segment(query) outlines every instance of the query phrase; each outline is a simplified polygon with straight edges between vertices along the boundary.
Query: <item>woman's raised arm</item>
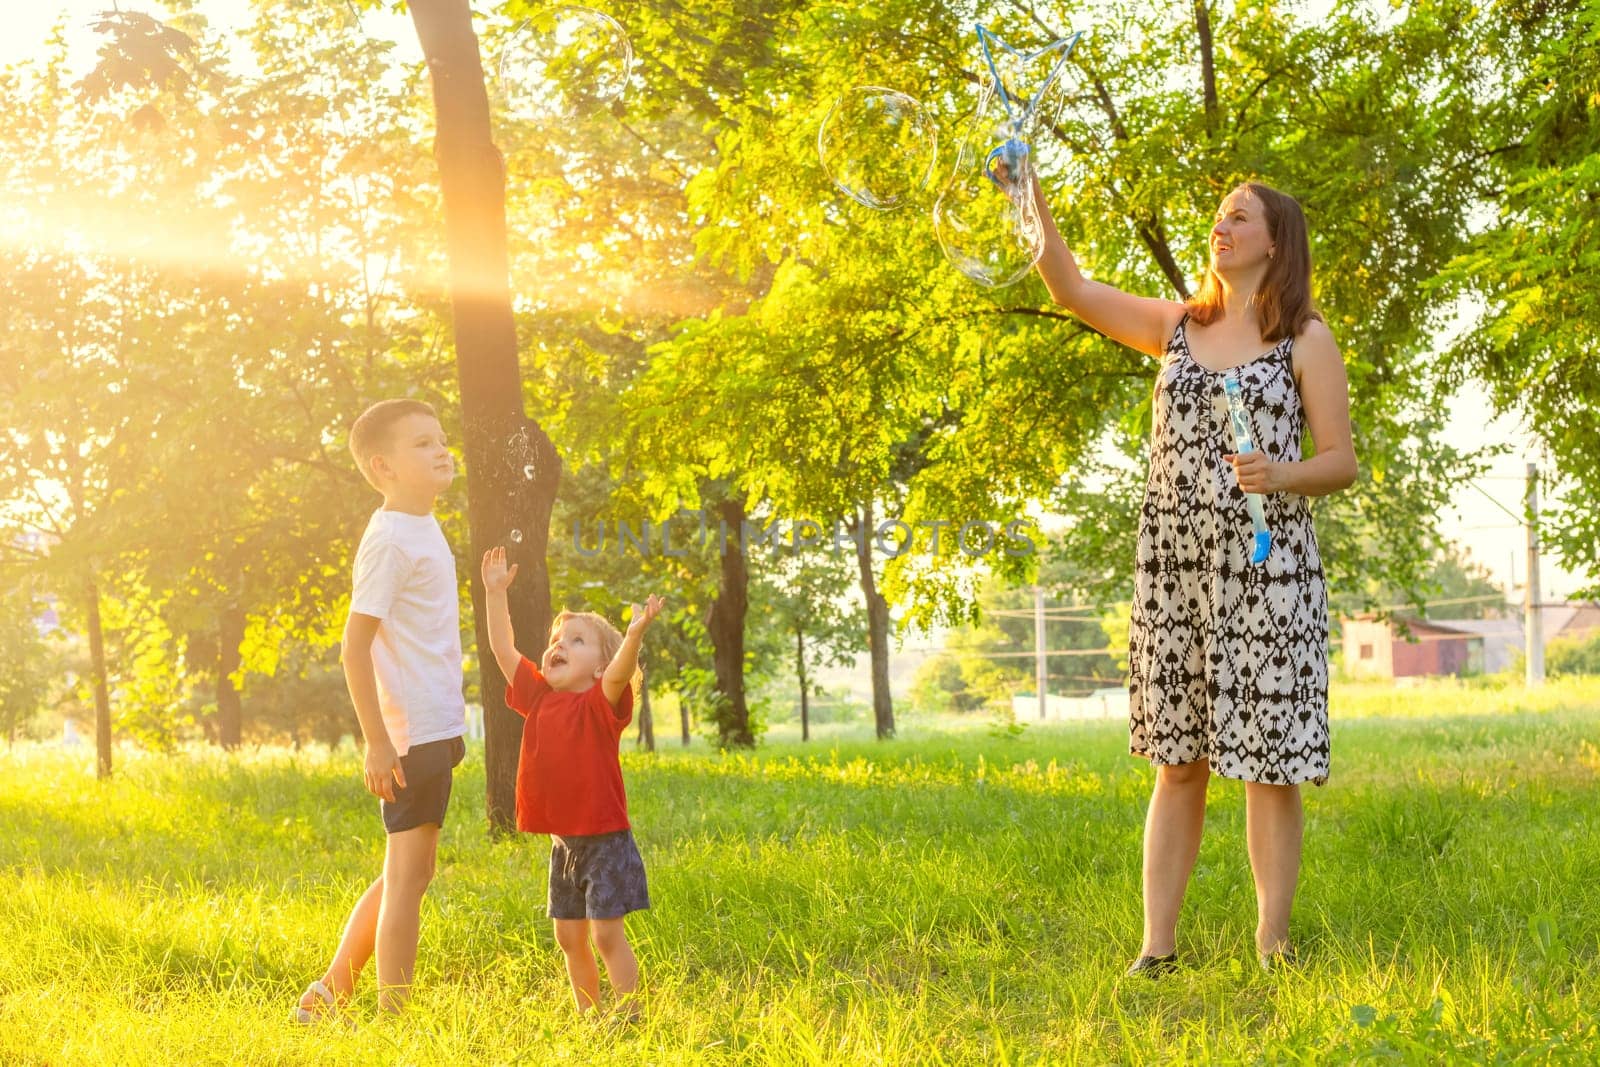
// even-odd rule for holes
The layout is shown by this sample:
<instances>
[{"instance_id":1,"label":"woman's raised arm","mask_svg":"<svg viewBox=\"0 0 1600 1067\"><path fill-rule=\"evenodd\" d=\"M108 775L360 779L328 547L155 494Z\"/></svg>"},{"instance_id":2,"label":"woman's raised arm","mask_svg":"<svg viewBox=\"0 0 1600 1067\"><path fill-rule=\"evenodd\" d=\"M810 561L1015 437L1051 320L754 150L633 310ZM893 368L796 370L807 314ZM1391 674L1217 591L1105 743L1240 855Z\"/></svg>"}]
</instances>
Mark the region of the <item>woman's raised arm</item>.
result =
<instances>
[{"instance_id":1,"label":"woman's raised arm","mask_svg":"<svg viewBox=\"0 0 1600 1067\"><path fill-rule=\"evenodd\" d=\"M1181 302L1133 295L1083 276L1072 253L1059 233L1036 176L1032 180L1032 193L1043 230L1044 250L1036 266L1055 303L1067 309L1094 329L1118 342L1157 358L1162 354L1185 309Z\"/></svg>"}]
</instances>

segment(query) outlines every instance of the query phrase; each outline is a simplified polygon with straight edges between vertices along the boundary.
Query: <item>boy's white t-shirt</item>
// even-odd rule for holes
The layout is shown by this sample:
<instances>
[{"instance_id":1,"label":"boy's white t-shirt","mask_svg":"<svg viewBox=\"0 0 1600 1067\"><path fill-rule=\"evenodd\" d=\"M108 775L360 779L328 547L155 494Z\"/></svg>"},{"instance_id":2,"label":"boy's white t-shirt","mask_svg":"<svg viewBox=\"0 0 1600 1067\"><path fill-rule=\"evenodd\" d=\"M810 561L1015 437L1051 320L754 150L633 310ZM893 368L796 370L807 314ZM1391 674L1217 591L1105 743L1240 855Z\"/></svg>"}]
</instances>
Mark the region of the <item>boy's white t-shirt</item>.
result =
<instances>
[{"instance_id":1,"label":"boy's white t-shirt","mask_svg":"<svg viewBox=\"0 0 1600 1067\"><path fill-rule=\"evenodd\" d=\"M458 591L455 560L435 517L381 509L372 515L356 553L350 611L382 619L371 649L383 721L397 754L406 754L412 746L464 735L463 658L460 638Z\"/></svg>"}]
</instances>

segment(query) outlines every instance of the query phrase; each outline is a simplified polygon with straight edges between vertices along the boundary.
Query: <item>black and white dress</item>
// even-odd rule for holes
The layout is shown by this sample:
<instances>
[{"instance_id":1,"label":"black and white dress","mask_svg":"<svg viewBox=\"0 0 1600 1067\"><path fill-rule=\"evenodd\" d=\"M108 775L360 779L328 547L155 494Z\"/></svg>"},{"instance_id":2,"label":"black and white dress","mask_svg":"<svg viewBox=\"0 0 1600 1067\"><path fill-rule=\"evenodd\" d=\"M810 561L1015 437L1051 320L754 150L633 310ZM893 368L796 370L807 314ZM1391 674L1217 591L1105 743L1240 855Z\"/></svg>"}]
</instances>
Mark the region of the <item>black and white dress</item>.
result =
<instances>
[{"instance_id":1,"label":"black and white dress","mask_svg":"<svg viewBox=\"0 0 1600 1067\"><path fill-rule=\"evenodd\" d=\"M1197 365L1188 349L1186 315L1167 344L1155 392L1149 480L1142 509L1130 637L1131 752L1163 765L1208 760L1213 771L1231 778L1270 784L1325 783L1329 772L1327 613L1326 587L1308 502L1302 494L1267 494L1264 514L1273 539L1270 555L1260 566L1249 563L1254 537L1244 495L1224 455L1235 450L1221 374ZM1273 461L1300 460L1305 419L1291 365L1292 337L1236 370L1258 447Z\"/></svg>"}]
</instances>

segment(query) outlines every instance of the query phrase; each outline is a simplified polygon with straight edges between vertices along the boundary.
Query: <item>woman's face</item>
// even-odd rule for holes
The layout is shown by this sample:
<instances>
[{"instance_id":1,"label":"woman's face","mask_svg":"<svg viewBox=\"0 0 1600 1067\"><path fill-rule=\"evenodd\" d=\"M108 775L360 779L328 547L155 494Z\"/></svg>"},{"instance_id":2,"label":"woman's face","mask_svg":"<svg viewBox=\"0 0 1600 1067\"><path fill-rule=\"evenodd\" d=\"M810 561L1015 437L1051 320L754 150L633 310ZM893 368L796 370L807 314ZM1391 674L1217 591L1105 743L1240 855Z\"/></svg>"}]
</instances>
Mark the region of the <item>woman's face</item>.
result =
<instances>
[{"instance_id":1,"label":"woman's face","mask_svg":"<svg viewBox=\"0 0 1600 1067\"><path fill-rule=\"evenodd\" d=\"M1263 208L1259 200L1246 188L1240 188L1229 194L1218 209L1210 237L1212 268L1222 274L1237 274L1263 264L1272 254L1273 246Z\"/></svg>"}]
</instances>

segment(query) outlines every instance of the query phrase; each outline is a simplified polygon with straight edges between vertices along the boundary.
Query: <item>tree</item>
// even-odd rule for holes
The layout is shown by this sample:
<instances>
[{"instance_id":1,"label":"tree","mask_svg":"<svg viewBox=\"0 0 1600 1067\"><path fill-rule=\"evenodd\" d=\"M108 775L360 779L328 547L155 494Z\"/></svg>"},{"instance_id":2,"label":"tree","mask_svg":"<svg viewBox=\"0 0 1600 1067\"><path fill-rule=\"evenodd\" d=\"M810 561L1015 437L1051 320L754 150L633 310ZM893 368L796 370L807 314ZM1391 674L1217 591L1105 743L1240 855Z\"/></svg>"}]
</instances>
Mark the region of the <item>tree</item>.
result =
<instances>
[{"instance_id":1,"label":"tree","mask_svg":"<svg viewBox=\"0 0 1600 1067\"><path fill-rule=\"evenodd\" d=\"M1600 675L1600 634L1590 634L1585 637L1575 636L1552 641L1546 648L1547 669L1552 677L1571 676L1591 676Z\"/></svg>"},{"instance_id":2,"label":"tree","mask_svg":"<svg viewBox=\"0 0 1600 1067\"><path fill-rule=\"evenodd\" d=\"M97 25L112 37L75 101L65 85L62 42L37 76L25 80L9 70L0 82L9 111L20 118L6 128L5 186L35 201L33 240L5 249L7 356L0 364L0 420L7 428L7 447L0 456L0 493L8 549L30 561L47 586L72 603L88 637L96 727L97 774L106 778L112 770L112 721L102 609L105 587L137 544L150 516L142 494L162 399L159 378L148 373L149 357L171 345L187 323L183 316L141 316L140 308L169 310L182 299L157 268L154 243L135 234L118 241L111 255L82 252L50 227L64 219L93 222L92 204L115 198L127 212L148 211L158 220L171 208L149 192L150 161L127 142L164 123L148 101L129 115L127 126L116 120L128 97L112 90L125 85L137 97L190 81L175 56L188 56L193 41L143 16L112 13Z\"/></svg>"},{"instance_id":3,"label":"tree","mask_svg":"<svg viewBox=\"0 0 1600 1067\"><path fill-rule=\"evenodd\" d=\"M107 778L112 770L112 724L102 612L103 587L121 554L131 550L129 525L117 523L119 497L135 484L151 434L138 409L137 353L144 339L127 322L126 300L135 281L124 274L117 298L110 297L92 267L65 256L0 254L10 298L5 303L6 339L0 373L0 423L6 426L7 447L0 451L0 499L5 501L1 539L11 563L23 563L72 608L67 614L80 622L88 636L96 728L97 774ZM40 308L71 307L77 312L69 323L33 316Z\"/></svg>"},{"instance_id":4,"label":"tree","mask_svg":"<svg viewBox=\"0 0 1600 1067\"><path fill-rule=\"evenodd\" d=\"M850 574L830 552L813 546L791 547L788 554L779 561L774 573L757 597L766 602L776 628L793 637L793 660L803 740L810 738L810 698L821 690L810 669L819 665L844 665L852 662L858 649L864 621L858 608L848 602Z\"/></svg>"},{"instance_id":5,"label":"tree","mask_svg":"<svg viewBox=\"0 0 1600 1067\"><path fill-rule=\"evenodd\" d=\"M348 584L348 551L371 496L340 446L349 421L372 396L425 392L448 414L454 398L431 389L438 365L413 307L393 316L395 282L410 259L395 234L414 234L418 162L406 115L408 90L383 85L382 46L348 32L352 11L337 4L324 20L302 9L274 10L247 29L262 68L260 76L231 82L208 76L189 80L183 93L120 89L91 106L64 93L56 58L36 77L23 72L7 96L51 126L17 124L8 182L38 221L37 244L63 264L88 272L132 342L115 400L150 435L120 468L117 494L105 517L118 531L118 550L102 584L132 630L119 636L126 692L146 695L138 716L149 736L171 736L197 675L210 678L208 730L222 745L237 745L244 731L244 676L276 671L282 643L336 641ZM17 312L53 329L74 300L44 286L15 290ZM196 17L185 15L185 57L204 72L224 60ZM154 722L163 668L188 679L171 695L170 724ZM55 252L70 226L85 236L87 251ZM116 119L142 99L156 118L123 124ZM101 206L114 196L129 208L119 217Z\"/></svg>"},{"instance_id":6,"label":"tree","mask_svg":"<svg viewBox=\"0 0 1600 1067\"><path fill-rule=\"evenodd\" d=\"M1497 77L1481 84L1480 105L1470 125L1477 139L1480 202L1494 217L1439 277L1438 289L1478 307L1449 354L1446 373L1455 382L1482 381L1497 411L1517 413L1554 462L1556 469L1546 487L1561 487L1564 504L1541 514L1541 536L1570 564L1600 575L1600 469L1595 462L1595 441L1600 438L1600 375L1594 360L1600 314L1600 197L1600 65L1594 58L1600 31L1600 3L1590 0L1526 3L1513 0L1485 7L1467 30L1493 58Z\"/></svg>"},{"instance_id":7,"label":"tree","mask_svg":"<svg viewBox=\"0 0 1600 1067\"><path fill-rule=\"evenodd\" d=\"M1031 586L1017 586L994 573L984 577L977 596L979 623L953 632L944 651L921 666L917 684L918 700L940 710L967 712L985 706L1009 712L1015 692L1036 690L1037 682L1035 601ZM1100 687L1119 685L1122 679L1121 648L1111 643L1102 612L1106 605L1081 604L1057 605L1057 591L1085 584L1060 557L1047 557L1039 562L1038 581L1046 592L1045 646L1048 651L1086 654L1046 656L1046 690L1068 695L1084 695ZM941 698L933 689L938 683L952 686L948 699Z\"/></svg>"},{"instance_id":8,"label":"tree","mask_svg":"<svg viewBox=\"0 0 1600 1067\"><path fill-rule=\"evenodd\" d=\"M1506 592L1494 580L1489 571L1471 557L1461 545L1447 542L1437 547L1429 569L1410 590L1374 584L1367 589L1336 599L1331 606L1335 613L1358 614L1377 604L1382 614L1406 604L1428 619L1477 619L1503 616L1506 611Z\"/></svg>"},{"instance_id":9,"label":"tree","mask_svg":"<svg viewBox=\"0 0 1600 1067\"><path fill-rule=\"evenodd\" d=\"M509 593L510 612L516 632L544 634L551 619L549 579L545 564L550 519L560 475L561 457L541 426L524 416L510 288L503 160L494 143L478 41L468 0L414 0L409 8L432 78L436 118L436 146L450 265L450 285L466 465L471 561L516 528L522 533L508 548L511 559L523 567L524 578ZM492 828L508 831L514 824L514 789L522 721L504 705L502 676L493 658L479 654L485 724L488 816ZM488 648L481 578L471 579L478 649ZM508 449L522 464L507 463Z\"/></svg>"},{"instance_id":10,"label":"tree","mask_svg":"<svg viewBox=\"0 0 1600 1067\"><path fill-rule=\"evenodd\" d=\"M44 605L27 581L15 584L9 583L0 592L0 656L6 664L6 670L0 673L0 730L4 731L8 745L13 744L19 732L42 707L48 693L55 657L40 628Z\"/></svg>"}]
</instances>

